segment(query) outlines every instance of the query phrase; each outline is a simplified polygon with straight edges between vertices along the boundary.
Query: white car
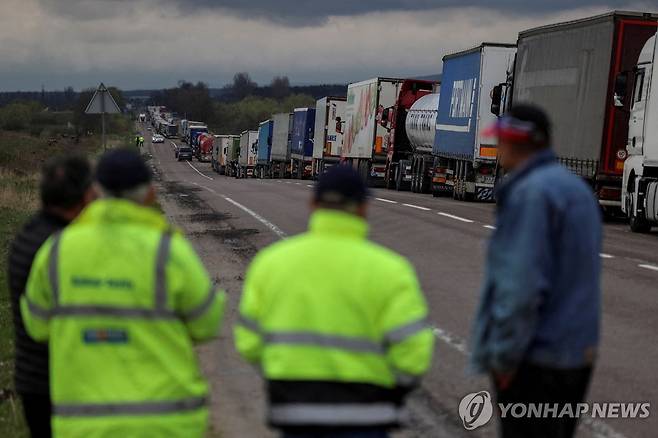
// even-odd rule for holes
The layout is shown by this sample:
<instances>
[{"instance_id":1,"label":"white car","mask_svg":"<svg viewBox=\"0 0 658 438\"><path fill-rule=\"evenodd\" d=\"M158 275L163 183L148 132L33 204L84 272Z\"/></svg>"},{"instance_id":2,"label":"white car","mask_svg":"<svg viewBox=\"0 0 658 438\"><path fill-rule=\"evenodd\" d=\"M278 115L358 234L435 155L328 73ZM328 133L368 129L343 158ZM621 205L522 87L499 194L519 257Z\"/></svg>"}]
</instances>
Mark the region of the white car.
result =
<instances>
[{"instance_id":1,"label":"white car","mask_svg":"<svg viewBox=\"0 0 658 438\"><path fill-rule=\"evenodd\" d=\"M152 143L164 143L165 140L163 136L159 135L154 135L152 138Z\"/></svg>"}]
</instances>

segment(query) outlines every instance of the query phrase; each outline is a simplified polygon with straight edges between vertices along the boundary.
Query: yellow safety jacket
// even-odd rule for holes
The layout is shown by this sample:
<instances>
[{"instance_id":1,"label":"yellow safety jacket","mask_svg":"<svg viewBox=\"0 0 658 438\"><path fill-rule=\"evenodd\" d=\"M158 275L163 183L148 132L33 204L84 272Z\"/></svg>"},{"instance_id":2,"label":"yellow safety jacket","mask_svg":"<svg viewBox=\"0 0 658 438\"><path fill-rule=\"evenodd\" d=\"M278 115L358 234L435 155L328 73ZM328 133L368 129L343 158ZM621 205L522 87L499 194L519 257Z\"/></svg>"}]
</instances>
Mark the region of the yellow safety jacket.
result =
<instances>
[{"instance_id":1,"label":"yellow safety jacket","mask_svg":"<svg viewBox=\"0 0 658 438\"><path fill-rule=\"evenodd\" d=\"M267 381L270 405L269 422L276 427L351 426L390 426L398 424L403 397L429 368L435 339L427 321L428 311L413 268L403 257L366 240L367 222L353 215L333 210L318 210L311 218L309 232L272 245L256 257L247 273L240 305L240 318L234 330L236 347L244 358L260 367Z\"/></svg>"},{"instance_id":2,"label":"yellow safety jacket","mask_svg":"<svg viewBox=\"0 0 658 438\"><path fill-rule=\"evenodd\" d=\"M207 273L192 247L180 233L173 231L162 216L154 210L124 200L108 199L92 203L72 225L46 242L36 256L21 307L27 331L35 340L48 341L50 349L50 382L53 407L53 427L55 437L203 437L207 427L207 384L200 371L193 345L194 341L207 340L217 335L225 304L225 293L216 291Z\"/></svg>"}]
</instances>

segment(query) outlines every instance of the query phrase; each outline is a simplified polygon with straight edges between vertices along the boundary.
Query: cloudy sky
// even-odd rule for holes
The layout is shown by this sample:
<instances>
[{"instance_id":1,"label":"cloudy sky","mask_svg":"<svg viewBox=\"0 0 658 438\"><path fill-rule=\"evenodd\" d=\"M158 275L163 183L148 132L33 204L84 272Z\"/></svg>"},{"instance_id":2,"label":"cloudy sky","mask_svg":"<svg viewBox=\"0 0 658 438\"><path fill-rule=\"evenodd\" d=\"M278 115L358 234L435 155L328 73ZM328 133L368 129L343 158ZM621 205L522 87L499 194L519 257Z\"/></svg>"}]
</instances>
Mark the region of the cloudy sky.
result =
<instances>
[{"instance_id":1,"label":"cloudy sky","mask_svg":"<svg viewBox=\"0 0 658 438\"><path fill-rule=\"evenodd\" d=\"M180 79L205 81L214 87L228 83L236 71L248 71L258 83L266 83L275 75L286 75L296 84L349 82L375 76L429 75L441 72L441 55L487 41L514 42L519 31L541 25L592 15L614 9L658 11L658 1L562 0L500 0L496 1L460 0L104 0L0 0L0 90L61 89L69 85L77 89L93 86L101 81L126 89L171 87Z\"/></svg>"}]
</instances>

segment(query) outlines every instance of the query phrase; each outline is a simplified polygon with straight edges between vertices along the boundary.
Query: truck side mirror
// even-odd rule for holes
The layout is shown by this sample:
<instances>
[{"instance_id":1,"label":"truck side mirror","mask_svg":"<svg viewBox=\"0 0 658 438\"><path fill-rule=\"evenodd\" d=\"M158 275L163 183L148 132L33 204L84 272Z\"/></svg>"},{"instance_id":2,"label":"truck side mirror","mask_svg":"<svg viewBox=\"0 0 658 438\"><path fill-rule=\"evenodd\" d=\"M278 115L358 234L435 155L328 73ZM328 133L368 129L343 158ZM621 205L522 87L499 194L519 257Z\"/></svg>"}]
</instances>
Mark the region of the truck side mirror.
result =
<instances>
[{"instance_id":1,"label":"truck side mirror","mask_svg":"<svg viewBox=\"0 0 658 438\"><path fill-rule=\"evenodd\" d=\"M628 81L628 72L622 72L617 75L615 82L613 102L615 107L624 107L625 102L627 93Z\"/></svg>"},{"instance_id":2,"label":"truck side mirror","mask_svg":"<svg viewBox=\"0 0 658 438\"><path fill-rule=\"evenodd\" d=\"M503 84L499 84L494 87L491 91L491 106L490 110L493 115L499 116L501 112L502 97L503 89Z\"/></svg>"}]
</instances>

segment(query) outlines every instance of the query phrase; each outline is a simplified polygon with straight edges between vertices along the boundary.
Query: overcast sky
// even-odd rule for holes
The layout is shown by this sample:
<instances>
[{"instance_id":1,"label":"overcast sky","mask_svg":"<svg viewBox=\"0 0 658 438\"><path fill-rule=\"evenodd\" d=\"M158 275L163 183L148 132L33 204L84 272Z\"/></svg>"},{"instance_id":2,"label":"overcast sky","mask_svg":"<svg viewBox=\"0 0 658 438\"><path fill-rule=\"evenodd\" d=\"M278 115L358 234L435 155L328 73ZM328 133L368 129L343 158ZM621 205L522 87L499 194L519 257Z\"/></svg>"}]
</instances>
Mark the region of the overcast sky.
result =
<instances>
[{"instance_id":1,"label":"overcast sky","mask_svg":"<svg viewBox=\"0 0 658 438\"><path fill-rule=\"evenodd\" d=\"M326 83L344 83L379 76L429 75L441 72L441 56L446 53L474 46L483 41L515 42L519 30L591 15L614 9L638 10L658 12L658 1L560 0L501 0L497 1L455 0L60 0L0 0L0 90L62 89L70 85L77 89L94 86L101 81L124 89L161 88L175 85L179 79L202 80L214 88L228 83L236 71L248 71L259 84L268 83L273 75L287 75L293 84Z\"/></svg>"}]
</instances>

